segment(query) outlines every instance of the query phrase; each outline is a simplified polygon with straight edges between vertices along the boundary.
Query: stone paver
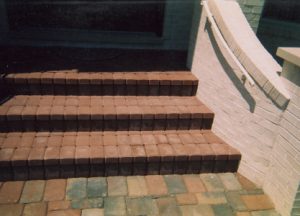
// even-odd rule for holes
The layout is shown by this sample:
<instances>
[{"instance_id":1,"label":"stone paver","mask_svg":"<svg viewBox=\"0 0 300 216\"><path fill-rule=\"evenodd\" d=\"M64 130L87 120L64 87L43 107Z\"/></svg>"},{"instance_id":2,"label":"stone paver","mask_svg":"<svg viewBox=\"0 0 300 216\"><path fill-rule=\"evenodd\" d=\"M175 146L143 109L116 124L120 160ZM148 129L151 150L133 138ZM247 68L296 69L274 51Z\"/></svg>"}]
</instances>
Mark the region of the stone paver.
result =
<instances>
[{"instance_id":1,"label":"stone paver","mask_svg":"<svg viewBox=\"0 0 300 216\"><path fill-rule=\"evenodd\" d=\"M132 198L130 197L126 199L127 211L128 214L133 216L146 215L154 215L152 216L158 215L158 208L155 201L152 198L148 197Z\"/></svg>"},{"instance_id":2,"label":"stone paver","mask_svg":"<svg viewBox=\"0 0 300 216\"><path fill-rule=\"evenodd\" d=\"M44 202L40 203L32 203L25 205L24 212L23 211L23 216L34 216L32 215L45 216L46 214L47 208L47 204Z\"/></svg>"},{"instance_id":3,"label":"stone paver","mask_svg":"<svg viewBox=\"0 0 300 216\"><path fill-rule=\"evenodd\" d=\"M272 210L265 210L263 211L255 211L251 212L251 216L280 216L276 211Z\"/></svg>"},{"instance_id":4,"label":"stone paver","mask_svg":"<svg viewBox=\"0 0 300 216\"><path fill-rule=\"evenodd\" d=\"M108 195L111 196L126 196L127 194L127 185L126 178L124 177L109 177L107 178L108 188Z\"/></svg>"},{"instance_id":5,"label":"stone paver","mask_svg":"<svg viewBox=\"0 0 300 216\"><path fill-rule=\"evenodd\" d=\"M226 174L176 175L127 176L81 178L57 179L43 181L39 180L20 182L0 182L0 215L11 216L19 215L60 216L81 216L100 215L117 216L127 215L134 216L155 215L212 216L279 216L274 209L273 205L269 198L264 194L262 190L243 177L238 175L225 173Z\"/></svg>"},{"instance_id":6,"label":"stone paver","mask_svg":"<svg viewBox=\"0 0 300 216\"><path fill-rule=\"evenodd\" d=\"M236 216L251 216L251 213L249 212L236 212Z\"/></svg>"},{"instance_id":7,"label":"stone paver","mask_svg":"<svg viewBox=\"0 0 300 216\"><path fill-rule=\"evenodd\" d=\"M66 180L62 179L57 179L53 180L50 180L46 181L45 191L44 196L44 200L47 201L63 200L65 196L66 186Z\"/></svg>"},{"instance_id":8,"label":"stone paver","mask_svg":"<svg viewBox=\"0 0 300 216\"><path fill-rule=\"evenodd\" d=\"M20 203L28 203L37 202L41 201L43 196L45 184L45 181L39 180L35 180L33 181L28 181L25 183L23 191L21 196Z\"/></svg>"},{"instance_id":9,"label":"stone paver","mask_svg":"<svg viewBox=\"0 0 300 216\"><path fill-rule=\"evenodd\" d=\"M127 179L128 191L128 195L131 196L146 196L148 192L147 189L145 178L142 176L128 176Z\"/></svg>"},{"instance_id":10,"label":"stone paver","mask_svg":"<svg viewBox=\"0 0 300 216\"><path fill-rule=\"evenodd\" d=\"M213 174L201 174L200 177L204 184L208 192L209 191L224 191L224 187L221 181L218 176L219 175Z\"/></svg>"},{"instance_id":11,"label":"stone paver","mask_svg":"<svg viewBox=\"0 0 300 216\"><path fill-rule=\"evenodd\" d=\"M95 177L93 178L88 178L87 187L87 195L89 198L98 197L103 197L107 196L107 185L106 178L102 177Z\"/></svg>"},{"instance_id":12,"label":"stone paver","mask_svg":"<svg viewBox=\"0 0 300 216\"><path fill-rule=\"evenodd\" d=\"M104 215L109 216L121 216L126 215L126 205L124 197L106 197L104 201Z\"/></svg>"},{"instance_id":13,"label":"stone paver","mask_svg":"<svg viewBox=\"0 0 300 216\"><path fill-rule=\"evenodd\" d=\"M180 206L180 211L181 209L182 216L215 216L212 207L209 205L187 205L183 206Z\"/></svg>"},{"instance_id":14,"label":"stone paver","mask_svg":"<svg viewBox=\"0 0 300 216\"><path fill-rule=\"evenodd\" d=\"M94 208L90 209L86 209L82 210L82 212L81 216L104 216L104 209Z\"/></svg>"},{"instance_id":15,"label":"stone paver","mask_svg":"<svg viewBox=\"0 0 300 216\"><path fill-rule=\"evenodd\" d=\"M241 196L238 191L229 191L227 192L226 193L226 197L228 202L234 210L239 211L243 211L247 210L247 208L245 204L241 198Z\"/></svg>"},{"instance_id":16,"label":"stone paver","mask_svg":"<svg viewBox=\"0 0 300 216\"><path fill-rule=\"evenodd\" d=\"M72 209L68 209L66 210L62 210L52 211L47 214L47 216L79 216L81 215L81 211L80 210Z\"/></svg>"},{"instance_id":17,"label":"stone paver","mask_svg":"<svg viewBox=\"0 0 300 216\"><path fill-rule=\"evenodd\" d=\"M67 209L70 208L71 204L70 201L66 200L62 200L64 201L52 201L48 202L48 211L61 210Z\"/></svg>"},{"instance_id":18,"label":"stone paver","mask_svg":"<svg viewBox=\"0 0 300 216\"><path fill-rule=\"evenodd\" d=\"M242 188L241 184L239 182L233 173L220 173L222 174L218 174L222 182L226 189L227 190L241 190Z\"/></svg>"},{"instance_id":19,"label":"stone paver","mask_svg":"<svg viewBox=\"0 0 300 216\"><path fill-rule=\"evenodd\" d=\"M86 191L87 179L85 178L72 178L67 180L66 198L68 200L74 200L81 199L86 197Z\"/></svg>"},{"instance_id":20,"label":"stone paver","mask_svg":"<svg viewBox=\"0 0 300 216\"><path fill-rule=\"evenodd\" d=\"M185 185L181 176L179 175L166 175L165 177L165 181L168 188L168 191L170 194L185 193L187 192Z\"/></svg>"},{"instance_id":21,"label":"stone paver","mask_svg":"<svg viewBox=\"0 0 300 216\"><path fill-rule=\"evenodd\" d=\"M10 216L21 216L22 214L23 209L23 205L21 204L7 204L3 205L0 205L0 211L1 215Z\"/></svg>"},{"instance_id":22,"label":"stone paver","mask_svg":"<svg viewBox=\"0 0 300 216\"><path fill-rule=\"evenodd\" d=\"M18 181L14 182L7 182L3 183L3 184L0 191L0 204L11 203L16 203L19 201L21 194L23 188L24 182Z\"/></svg>"},{"instance_id":23,"label":"stone paver","mask_svg":"<svg viewBox=\"0 0 300 216\"><path fill-rule=\"evenodd\" d=\"M184 175L183 178L185 184L188 191L188 192L193 193L204 192L206 191L205 187L200 178L199 175Z\"/></svg>"},{"instance_id":24,"label":"stone paver","mask_svg":"<svg viewBox=\"0 0 300 216\"><path fill-rule=\"evenodd\" d=\"M253 211L258 210L265 210L272 209L274 208L273 204L270 200L266 195L242 195L241 197L243 201L249 210Z\"/></svg>"},{"instance_id":25,"label":"stone paver","mask_svg":"<svg viewBox=\"0 0 300 216\"><path fill-rule=\"evenodd\" d=\"M166 184L164 180L164 177L159 175L151 175L149 176L145 176L146 184L147 182L147 187L149 195L164 195L168 194L168 189Z\"/></svg>"},{"instance_id":26,"label":"stone paver","mask_svg":"<svg viewBox=\"0 0 300 216\"><path fill-rule=\"evenodd\" d=\"M101 198L94 198L84 199L76 200L72 200L71 205L72 208L74 209L78 209L95 208L102 208L103 206L103 198L99 197Z\"/></svg>"},{"instance_id":27,"label":"stone paver","mask_svg":"<svg viewBox=\"0 0 300 216\"><path fill-rule=\"evenodd\" d=\"M190 205L195 204L193 205L197 204L197 200L194 194L188 193L184 194L177 194L176 196L176 200L179 206L180 205Z\"/></svg>"},{"instance_id":28,"label":"stone paver","mask_svg":"<svg viewBox=\"0 0 300 216\"><path fill-rule=\"evenodd\" d=\"M174 198L160 198L156 200L158 208L159 208L159 214L163 216L170 216L168 215L176 216L180 216L181 214L179 207L176 204L176 202Z\"/></svg>"},{"instance_id":29,"label":"stone paver","mask_svg":"<svg viewBox=\"0 0 300 216\"><path fill-rule=\"evenodd\" d=\"M221 204L217 205L212 205L212 206L215 216L233 216L234 214L232 210L228 204Z\"/></svg>"},{"instance_id":30,"label":"stone paver","mask_svg":"<svg viewBox=\"0 0 300 216\"><path fill-rule=\"evenodd\" d=\"M223 204L227 202L225 194L222 192L205 192L201 193L197 193L196 196L199 204Z\"/></svg>"}]
</instances>

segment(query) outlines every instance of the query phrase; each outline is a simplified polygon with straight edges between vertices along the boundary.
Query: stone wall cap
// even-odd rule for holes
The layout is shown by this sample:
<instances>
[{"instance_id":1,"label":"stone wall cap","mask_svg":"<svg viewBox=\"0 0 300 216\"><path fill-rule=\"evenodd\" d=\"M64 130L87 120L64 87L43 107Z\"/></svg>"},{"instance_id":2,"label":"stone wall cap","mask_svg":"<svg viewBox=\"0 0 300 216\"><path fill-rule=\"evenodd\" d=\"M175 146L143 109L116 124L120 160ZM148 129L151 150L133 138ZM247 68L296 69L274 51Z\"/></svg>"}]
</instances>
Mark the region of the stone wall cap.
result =
<instances>
[{"instance_id":1,"label":"stone wall cap","mask_svg":"<svg viewBox=\"0 0 300 216\"><path fill-rule=\"evenodd\" d=\"M299 67L300 67L300 47L279 47L276 54L280 57L286 61L287 61L296 65Z\"/></svg>"}]
</instances>

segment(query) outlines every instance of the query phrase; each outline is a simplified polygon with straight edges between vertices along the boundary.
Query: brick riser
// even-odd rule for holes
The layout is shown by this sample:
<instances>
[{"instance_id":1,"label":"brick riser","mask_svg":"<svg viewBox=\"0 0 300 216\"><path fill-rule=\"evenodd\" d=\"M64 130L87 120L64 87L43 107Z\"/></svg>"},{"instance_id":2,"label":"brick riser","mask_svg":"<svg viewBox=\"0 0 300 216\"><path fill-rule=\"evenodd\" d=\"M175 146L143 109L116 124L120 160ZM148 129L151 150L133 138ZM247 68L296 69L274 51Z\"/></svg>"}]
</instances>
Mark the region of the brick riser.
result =
<instances>
[{"instance_id":1,"label":"brick riser","mask_svg":"<svg viewBox=\"0 0 300 216\"><path fill-rule=\"evenodd\" d=\"M12 121L0 121L0 131L5 132L35 131L100 131L133 131L131 130L140 131L167 130L177 130L200 129L211 129L213 121L213 118L177 119L153 119L133 120L129 118L120 120L117 120L119 116L116 116L115 120L93 120L95 121L87 120L61 120L63 121L55 120L51 121L43 120L38 120L30 121L26 120Z\"/></svg>"},{"instance_id":2,"label":"brick riser","mask_svg":"<svg viewBox=\"0 0 300 216\"><path fill-rule=\"evenodd\" d=\"M128 95L151 96L165 95L170 96L195 96L198 85L198 79L189 72L178 72L174 73L164 72L143 72L135 73L131 72L125 73L120 72L110 73L99 73L83 72L79 73L71 71L67 72L61 71L63 72L43 72L16 74L9 74L0 80L2 85L6 85L6 89L9 89L11 94L42 95Z\"/></svg>"},{"instance_id":3,"label":"brick riser","mask_svg":"<svg viewBox=\"0 0 300 216\"><path fill-rule=\"evenodd\" d=\"M197 85L134 85L130 86L126 85L86 85L82 84L78 85L48 85L46 84L42 86L40 85L24 85L6 86L6 89L10 89L9 93L13 95L23 94L30 95L50 95L48 94L57 95L112 95L126 95L151 96L157 96L161 95L170 96L195 96L197 89Z\"/></svg>"},{"instance_id":4,"label":"brick riser","mask_svg":"<svg viewBox=\"0 0 300 216\"><path fill-rule=\"evenodd\" d=\"M241 158L241 154L218 137L209 131L197 130L190 131L142 132L135 131L125 132L110 132L46 133L12 133L2 134L0 142L1 146L0 155L0 180L16 180L84 177L95 176L136 175L171 174L190 174L218 172L236 172Z\"/></svg>"},{"instance_id":5,"label":"brick riser","mask_svg":"<svg viewBox=\"0 0 300 216\"><path fill-rule=\"evenodd\" d=\"M184 159L181 157L175 157L169 161L164 161L160 160L156 161L150 161L146 159L126 158L126 160L134 162L129 163L121 161L113 163L106 162L101 164L96 164L82 163L65 165L63 164L52 165L34 166L26 165L28 166L4 166L0 167L0 181L8 181L13 180L18 181L29 180L52 179L64 178L83 177L114 176L149 175L182 174L218 173L229 172L237 172L240 160L241 159L229 160L226 158L222 160L215 160L211 159L205 160L194 160Z\"/></svg>"}]
</instances>

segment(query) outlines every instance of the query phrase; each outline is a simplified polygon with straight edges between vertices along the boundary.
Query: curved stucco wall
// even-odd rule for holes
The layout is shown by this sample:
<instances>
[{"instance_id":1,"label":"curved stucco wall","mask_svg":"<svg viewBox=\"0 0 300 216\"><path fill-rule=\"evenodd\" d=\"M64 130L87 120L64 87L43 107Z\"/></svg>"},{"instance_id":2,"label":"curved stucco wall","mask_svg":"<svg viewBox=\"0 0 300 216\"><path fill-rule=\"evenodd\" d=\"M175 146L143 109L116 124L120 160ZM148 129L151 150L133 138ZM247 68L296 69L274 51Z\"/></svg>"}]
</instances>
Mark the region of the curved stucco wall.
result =
<instances>
[{"instance_id":1,"label":"curved stucco wall","mask_svg":"<svg viewBox=\"0 0 300 216\"><path fill-rule=\"evenodd\" d=\"M202 9L198 1L195 6L193 25L193 30L191 34L191 38L189 58L189 64L193 73L199 78L199 85L197 96L215 112L215 120L213 126L213 131L219 135L231 145L241 151L242 155L242 160L240 165L239 172L264 188L265 192L270 196L279 212L283 215L290 215L290 213L300 179L300 136L299 132L300 106L300 88L284 78L278 76L277 82L280 82L287 94L291 96L291 100L286 108L278 107L270 93L266 91L258 84L252 87L247 83L244 85L239 76L240 70L226 52L222 45L214 35L207 20L206 12ZM265 61L265 68L269 67L269 61ZM273 65L276 70L280 68Z\"/></svg>"}]
</instances>

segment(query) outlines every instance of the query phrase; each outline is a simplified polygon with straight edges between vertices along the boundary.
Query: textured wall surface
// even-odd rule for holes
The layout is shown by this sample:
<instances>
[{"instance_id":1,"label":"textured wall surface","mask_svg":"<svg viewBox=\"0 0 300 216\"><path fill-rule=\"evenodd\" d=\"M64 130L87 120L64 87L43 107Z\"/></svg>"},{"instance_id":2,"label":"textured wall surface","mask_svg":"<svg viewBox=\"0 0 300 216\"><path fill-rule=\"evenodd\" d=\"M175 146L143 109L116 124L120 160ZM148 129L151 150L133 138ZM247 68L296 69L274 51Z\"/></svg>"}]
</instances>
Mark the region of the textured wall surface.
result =
<instances>
[{"instance_id":1,"label":"textured wall surface","mask_svg":"<svg viewBox=\"0 0 300 216\"><path fill-rule=\"evenodd\" d=\"M236 75L239 70L229 57L220 53L227 53L218 44L214 38L206 22L206 14L202 11L201 19L199 29L195 29L191 35L196 37L191 39L189 61L191 64L192 71L200 80L197 96L215 112L215 121L213 125L213 130L225 140L242 152L242 161L240 165L239 172L264 188L267 193L273 200L278 211L283 215L289 215L294 201L300 178L300 145L299 141L300 137L299 131L300 99L300 91L298 86L283 78L282 80L291 95L292 99L285 110L278 108L270 99L269 95L263 92L259 86L250 87L248 84L243 85L238 75ZM195 13L195 17L200 16L200 13ZM197 21L196 17L193 21Z\"/></svg>"},{"instance_id":2,"label":"textured wall surface","mask_svg":"<svg viewBox=\"0 0 300 216\"><path fill-rule=\"evenodd\" d=\"M265 1L266 0L237 0L239 3L245 15L251 26L255 32L257 31L263 8Z\"/></svg>"}]
</instances>

